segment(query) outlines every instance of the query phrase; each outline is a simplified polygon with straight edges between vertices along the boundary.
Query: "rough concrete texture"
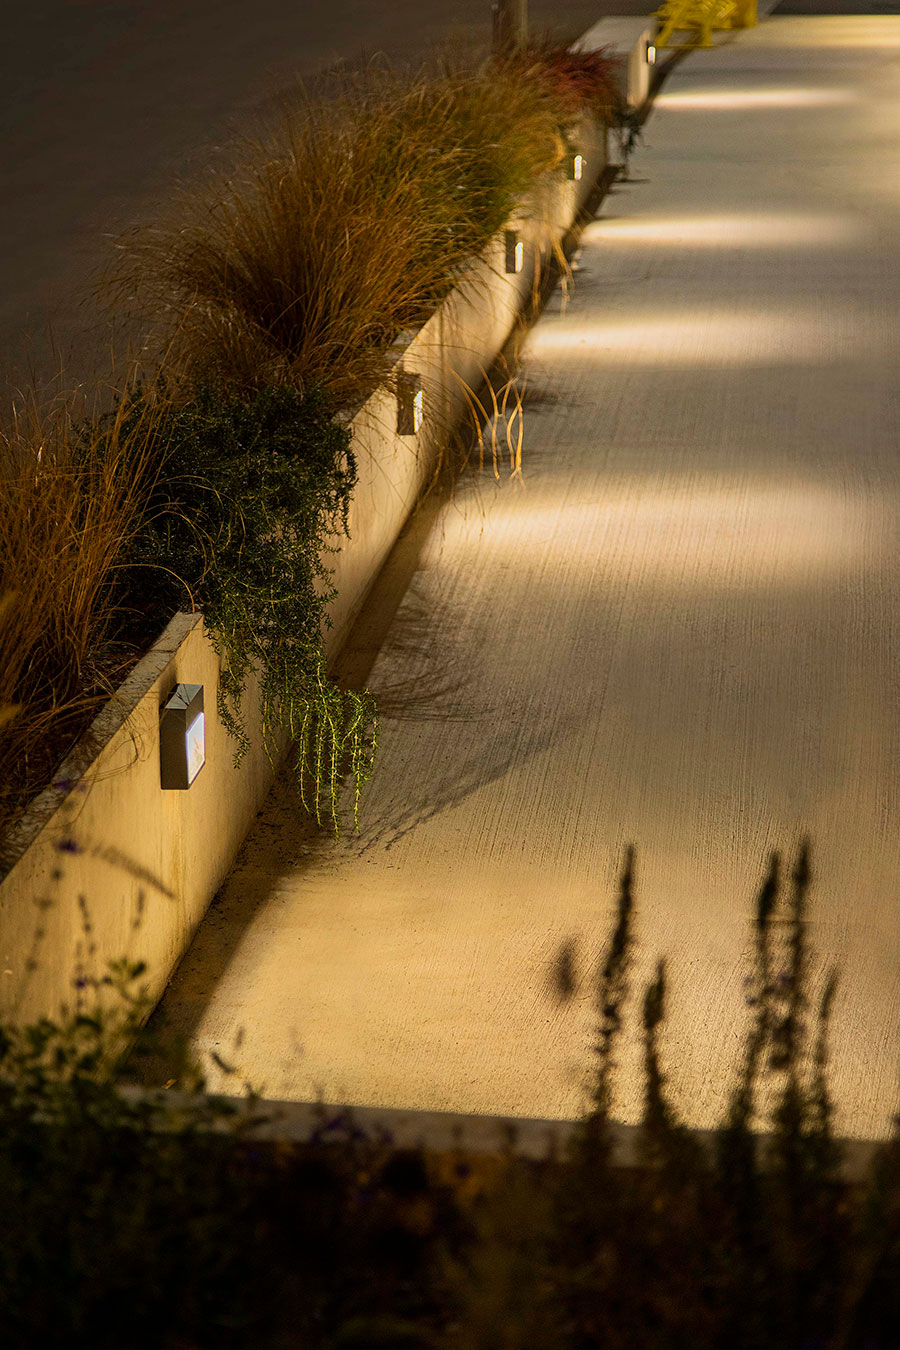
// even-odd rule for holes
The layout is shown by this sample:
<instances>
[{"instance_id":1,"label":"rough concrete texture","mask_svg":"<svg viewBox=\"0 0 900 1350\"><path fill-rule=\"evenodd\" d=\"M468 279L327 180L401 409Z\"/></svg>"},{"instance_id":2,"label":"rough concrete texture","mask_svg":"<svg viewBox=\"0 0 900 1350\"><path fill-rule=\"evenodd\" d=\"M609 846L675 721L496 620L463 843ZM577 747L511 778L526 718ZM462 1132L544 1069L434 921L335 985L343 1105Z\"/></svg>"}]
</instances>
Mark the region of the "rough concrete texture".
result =
<instances>
[{"instance_id":1,"label":"rough concrete texture","mask_svg":"<svg viewBox=\"0 0 900 1350\"><path fill-rule=\"evenodd\" d=\"M346 660L358 675L377 650L369 679L382 707L380 763L365 801L363 836L335 843L306 829L288 783L281 781L171 988L165 1010L202 1048L229 1057L271 1097L546 1117L571 1117L581 1109L593 1031L590 981L612 917L615 880L627 842L638 847L636 987L667 957L670 994L665 1056L675 1100L693 1126L717 1122L749 1017L744 990L752 900L771 848L791 853L805 831L813 841L813 980L836 962L842 973L832 1030L837 1129L852 1136L883 1135L898 1101L900 950L900 678L896 632L900 509L897 225L900 202L900 18L776 19L678 65L649 123L632 171L588 228L571 303L553 302L527 345L525 485L479 477L420 519L394 556ZM633 998L614 1114L627 1123L640 1118L638 1011ZM550 972L566 940L575 941L576 995L565 1005L554 997Z\"/></svg>"}]
</instances>

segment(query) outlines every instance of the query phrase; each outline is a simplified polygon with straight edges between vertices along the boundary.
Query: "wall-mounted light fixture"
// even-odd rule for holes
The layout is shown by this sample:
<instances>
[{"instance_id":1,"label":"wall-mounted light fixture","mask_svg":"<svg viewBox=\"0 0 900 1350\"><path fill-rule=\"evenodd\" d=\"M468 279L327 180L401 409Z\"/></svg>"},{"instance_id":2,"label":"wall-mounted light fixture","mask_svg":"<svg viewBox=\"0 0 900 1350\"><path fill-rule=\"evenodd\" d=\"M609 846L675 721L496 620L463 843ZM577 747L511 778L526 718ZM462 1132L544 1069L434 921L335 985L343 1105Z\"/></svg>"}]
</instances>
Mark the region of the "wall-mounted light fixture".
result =
<instances>
[{"instance_id":1,"label":"wall-mounted light fixture","mask_svg":"<svg viewBox=\"0 0 900 1350\"><path fill-rule=\"evenodd\" d=\"M575 153L569 158L568 176L571 181L580 181L583 177L585 165L585 159L583 155L579 153Z\"/></svg>"},{"instance_id":2,"label":"wall-mounted light fixture","mask_svg":"<svg viewBox=\"0 0 900 1350\"><path fill-rule=\"evenodd\" d=\"M524 243L516 230L506 230L505 235L505 269L507 274L516 274L522 271L524 263Z\"/></svg>"},{"instance_id":3,"label":"wall-mounted light fixture","mask_svg":"<svg viewBox=\"0 0 900 1350\"><path fill-rule=\"evenodd\" d=\"M405 436L416 434L422 426L424 415L424 398L420 376L409 372L401 372L397 379L397 434Z\"/></svg>"},{"instance_id":4,"label":"wall-mounted light fixture","mask_svg":"<svg viewBox=\"0 0 900 1350\"><path fill-rule=\"evenodd\" d=\"M160 779L162 788L168 790L183 790L190 787L205 763L205 732L204 693L202 685L179 683L161 708L160 727Z\"/></svg>"},{"instance_id":5,"label":"wall-mounted light fixture","mask_svg":"<svg viewBox=\"0 0 900 1350\"><path fill-rule=\"evenodd\" d=\"M655 65L657 54L657 47L652 43L648 41L646 48L646 60L648 65Z\"/></svg>"}]
</instances>

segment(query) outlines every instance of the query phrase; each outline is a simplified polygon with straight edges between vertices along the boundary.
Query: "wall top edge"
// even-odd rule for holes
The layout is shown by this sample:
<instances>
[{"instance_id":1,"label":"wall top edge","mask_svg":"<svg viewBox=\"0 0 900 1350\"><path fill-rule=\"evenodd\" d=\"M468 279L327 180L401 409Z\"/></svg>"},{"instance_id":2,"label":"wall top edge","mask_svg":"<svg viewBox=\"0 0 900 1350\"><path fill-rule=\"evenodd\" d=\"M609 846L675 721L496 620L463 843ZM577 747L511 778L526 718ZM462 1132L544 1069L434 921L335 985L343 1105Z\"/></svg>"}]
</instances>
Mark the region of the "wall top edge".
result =
<instances>
[{"instance_id":1,"label":"wall top edge","mask_svg":"<svg viewBox=\"0 0 900 1350\"><path fill-rule=\"evenodd\" d=\"M36 797L10 833L0 880L12 871L32 843L89 775L111 741L133 715L139 705L175 658L186 639L202 621L201 613L178 613L169 622L158 639L144 655L100 710L73 749L57 768L53 782Z\"/></svg>"},{"instance_id":2,"label":"wall top edge","mask_svg":"<svg viewBox=\"0 0 900 1350\"><path fill-rule=\"evenodd\" d=\"M601 19L582 35L573 45L572 49L576 51L589 52L605 47L613 47L618 55L625 55L645 36L651 36L657 31L658 21L651 15L640 16L610 15Z\"/></svg>"},{"instance_id":3,"label":"wall top edge","mask_svg":"<svg viewBox=\"0 0 900 1350\"><path fill-rule=\"evenodd\" d=\"M387 1137L396 1147L420 1147L436 1151L464 1150L471 1153L508 1154L540 1160L562 1155L579 1122L571 1119L508 1117L451 1112L228 1097L212 1093L210 1097L128 1086L120 1090L129 1101L149 1100L181 1109L204 1111L210 1099L223 1104L231 1120L245 1121L256 1138L305 1143L313 1137L340 1142L352 1128ZM848 1183L863 1180L879 1149L891 1141L889 1132L883 1139L837 1137L834 1142L843 1152L842 1175ZM610 1121L614 1166L635 1167L641 1165L641 1126ZM767 1130L752 1131L763 1160L774 1145L775 1136ZM712 1148L720 1133L711 1129L691 1129L690 1135L705 1147Z\"/></svg>"}]
</instances>

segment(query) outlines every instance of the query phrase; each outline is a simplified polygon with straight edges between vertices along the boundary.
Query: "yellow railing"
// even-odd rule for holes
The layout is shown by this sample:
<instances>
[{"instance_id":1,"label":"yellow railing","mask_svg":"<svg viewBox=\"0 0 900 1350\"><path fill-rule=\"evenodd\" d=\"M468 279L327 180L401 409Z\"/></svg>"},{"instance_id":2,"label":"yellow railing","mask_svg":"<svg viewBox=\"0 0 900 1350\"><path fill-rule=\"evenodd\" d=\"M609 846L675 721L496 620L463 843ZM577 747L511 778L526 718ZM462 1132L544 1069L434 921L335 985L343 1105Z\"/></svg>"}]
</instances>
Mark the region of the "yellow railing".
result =
<instances>
[{"instance_id":1,"label":"yellow railing","mask_svg":"<svg viewBox=\"0 0 900 1350\"><path fill-rule=\"evenodd\" d=\"M757 0L666 0L655 13L660 25L655 44L659 48L666 47L675 32L685 32L694 34L694 40L680 45L695 47L710 47L712 31L755 26L757 19Z\"/></svg>"}]
</instances>

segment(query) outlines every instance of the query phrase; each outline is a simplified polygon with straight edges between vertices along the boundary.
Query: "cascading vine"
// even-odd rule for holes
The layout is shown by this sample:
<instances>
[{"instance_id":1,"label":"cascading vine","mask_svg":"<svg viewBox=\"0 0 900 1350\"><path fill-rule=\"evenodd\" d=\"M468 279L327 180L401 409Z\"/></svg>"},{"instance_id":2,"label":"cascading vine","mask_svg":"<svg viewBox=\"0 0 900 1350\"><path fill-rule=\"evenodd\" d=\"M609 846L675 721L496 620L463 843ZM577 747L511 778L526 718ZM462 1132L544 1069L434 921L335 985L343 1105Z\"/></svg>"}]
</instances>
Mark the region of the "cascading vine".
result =
<instances>
[{"instance_id":1,"label":"cascading vine","mask_svg":"<svg viewBox=\"0 0 900 1350\"><path fill-rule=\"evenodd\" d=\"M327 675L323 635L334 590L326 560L336 535L347 532L349 501L356 477L350 430L336 422L332 402L322 389L264 388L242 396L208 385L181 402L170 389L161 443L166 448L142 527L122 578L131 602L164 616L187 602L202 610L212 640L225 665L219 688L219 715L235 741L235 761L240 763L251 742L241 703L251 670L260 676L262 736L274 760L283 732L297 741L296 772L302 800L319 823L338 829L340 787L347 774L353 785L353 819L357 825L361 791L371 772L375 747L375 705L370 693L341 690Z\"/></svg>"}]
</instances>

